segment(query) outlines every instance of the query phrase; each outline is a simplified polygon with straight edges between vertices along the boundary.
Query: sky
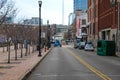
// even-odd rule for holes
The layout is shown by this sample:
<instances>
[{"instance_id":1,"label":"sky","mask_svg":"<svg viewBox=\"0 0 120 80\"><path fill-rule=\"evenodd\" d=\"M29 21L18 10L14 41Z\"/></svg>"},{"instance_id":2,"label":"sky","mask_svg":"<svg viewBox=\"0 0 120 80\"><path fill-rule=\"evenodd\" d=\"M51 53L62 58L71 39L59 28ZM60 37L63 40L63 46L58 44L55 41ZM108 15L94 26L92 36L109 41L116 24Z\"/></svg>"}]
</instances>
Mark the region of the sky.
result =
<instances>
[{"instance_id":1,"label":"sky","mask_svg":"<svg viewBox=\"0 0 120 80\"><path fill-rule=\"evenodd\" d=\"M43 24L47 24L47 20L49 20L49 23L52 24L60 24L64 23L64 25L68 25L68 18L69 14L73 12L73 0L64 0L64 21L62 18L62 10L63 12L62 7L62 5L63 1L61 0L42 0L41 15L42 20L43 18ZM16 18L20 18L18 19L22 18L26 19L26 18L30 19L32 17L38 17L39 15L39 9L38 0L12 0L15 2L16 6L18 9L18 13Z\"/></svg>"}]
</instances>

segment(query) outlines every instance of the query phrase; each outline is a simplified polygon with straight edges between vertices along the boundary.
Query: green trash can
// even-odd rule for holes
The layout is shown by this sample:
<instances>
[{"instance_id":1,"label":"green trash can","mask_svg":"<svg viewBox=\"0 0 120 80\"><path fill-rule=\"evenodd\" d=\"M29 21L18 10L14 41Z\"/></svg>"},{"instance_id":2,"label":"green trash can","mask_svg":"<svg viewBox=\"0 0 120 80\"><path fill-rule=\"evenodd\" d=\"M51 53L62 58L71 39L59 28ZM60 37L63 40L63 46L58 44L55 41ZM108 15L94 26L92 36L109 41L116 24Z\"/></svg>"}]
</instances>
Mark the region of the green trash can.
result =
<instances>
[{"instance_id":1,"label":"green trash can","mask_svg":"<svg viewBox=\"0 0 120 80\"><path fill-rule=\"evenodd\" d=\"M111 56L115 55L116 50L115 46L116 48L115 43L115 41L102 40L98 40L97 45L97 55L107 56Z\"/></svg>"}]
</instances>

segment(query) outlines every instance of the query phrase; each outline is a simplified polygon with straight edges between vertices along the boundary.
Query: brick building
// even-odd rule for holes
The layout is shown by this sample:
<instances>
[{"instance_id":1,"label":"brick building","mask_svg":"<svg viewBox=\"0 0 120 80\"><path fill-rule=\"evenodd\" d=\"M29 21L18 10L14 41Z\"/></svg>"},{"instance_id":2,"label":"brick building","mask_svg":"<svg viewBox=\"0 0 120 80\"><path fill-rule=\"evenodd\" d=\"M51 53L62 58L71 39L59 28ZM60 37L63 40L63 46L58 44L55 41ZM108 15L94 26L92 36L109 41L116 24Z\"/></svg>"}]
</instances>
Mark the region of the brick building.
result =
<instances>
[{"instance_id":1,"label":"brick building","mask_svg":"<svg viewBox=\"0 0 120 80\"><path fill-rule=\"evenodd\" d=\"M88 0L88 23L89 21L88 30L88 40L90 40L96 43L96 42L99 38L100 41L101 39L104 40L112 40L119 41L119 29L118 22L119 24L118 15L119 17L118 10L118 6L116 1L118 0Z\"/></svg>"},{"instance_id":2,"label":"brick building","mask_svg":"<svg viewBox=\"0 0 120 80\"><path fill-rule=\"evenodd\" d=\"M110 0L103 0L105 1L101 0L99 2L99 9L98 7L99 13L98 12L99 16L99 20L98 18L99 24L99 28L98 29L100 34L99 35L100 40L101 39L108 40L115 40L116 39L117 25L117 17L118 19L117 12L117 4L116 3L112 4Z\"/></svg>"},{"instance_id":3,"label":"brick building","mask_svg":"<svg viewBox=\"0 0 120 80\"><path fill-rule=\"evenodd\" d=\"M88 12L87 10L88 16L88 27L87 25L88 31L88 41L90 41L94 42L95 46L98 39L98 0L88 0Z\"/></svg>"}]
</instances>

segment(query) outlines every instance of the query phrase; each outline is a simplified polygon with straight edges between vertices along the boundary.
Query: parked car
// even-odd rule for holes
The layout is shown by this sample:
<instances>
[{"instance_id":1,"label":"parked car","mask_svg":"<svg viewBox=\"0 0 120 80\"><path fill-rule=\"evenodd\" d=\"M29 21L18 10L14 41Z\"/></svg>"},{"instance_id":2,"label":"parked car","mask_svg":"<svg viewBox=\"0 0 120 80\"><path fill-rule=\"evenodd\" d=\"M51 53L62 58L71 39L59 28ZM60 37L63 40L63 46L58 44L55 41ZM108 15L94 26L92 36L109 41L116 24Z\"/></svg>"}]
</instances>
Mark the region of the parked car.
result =
<instances>
[{"instance_id":1,"label":"parked car","mask_svg":"<svg viewBox=\"0 0 120 80\"><path fill-rule=\"evenodd\" d=\"M94 47L92 43L93 42L88 42L85 46L84 50L89 51L94 51Z\"/></svg>"},{"instance_id":2,"label":"parked car","mask_svg":"<svg viewBox=\"0 0 120 80\"><path fill-rule=\"evenodd\" d=\"M54 47L58 47L57 46L61 47L61 42L59 40L55 40Z\"/></svg>"},{"instance_id":3,"label":"parked car","mask_svg":"<svg viewBox=\"0 0 120 80\"><path fill-rule=\"evenodd\" d=\"M80 40L78 39L77 38L74 42L74 48L78 48L80 43Z\"/></svg>"},{"instance_id":4,"label":"parked car","mask_svg":"<svg viewBox=\"0 0 120 80\"><path fill-rule=\"evenodd\" d=\"M66 41L66 44L67 46L70 41L68 38Z\"/></svg>"},{"instance_id":5,"label":"parked car","mask_svg":"<svg viewBox=\"0 0 120 80\"><path fill-rule=\"evenodd\" d=\"M79 49L84 49L86 42L85 41L81 41L79 44Z\"/></svg>"}]
</instances>

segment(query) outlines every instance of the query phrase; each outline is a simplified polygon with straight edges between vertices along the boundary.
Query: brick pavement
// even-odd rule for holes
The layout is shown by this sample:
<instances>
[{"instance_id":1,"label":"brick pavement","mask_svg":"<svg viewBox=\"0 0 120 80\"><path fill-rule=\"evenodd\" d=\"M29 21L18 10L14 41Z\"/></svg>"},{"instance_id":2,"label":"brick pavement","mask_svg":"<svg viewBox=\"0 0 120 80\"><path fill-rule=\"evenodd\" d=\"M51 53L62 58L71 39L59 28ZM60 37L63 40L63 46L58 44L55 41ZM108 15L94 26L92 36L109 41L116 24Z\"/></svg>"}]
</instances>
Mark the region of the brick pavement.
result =
<instances>
[{"instance_id":1,"label":"brick pavement","mask_svg":"<svg viewBox=\"0 0 120 80\"><path fill-rule=\"evenodd\" d=\"M0 48L0 80L22 80L25 76L27 74L41 61L50 50L47 50L45 53L43 48L42 50L42 57L38 57L38 51L37 51L33 53L31 53L26 56L25 55L25 48L23 51L23 58L20 58L20 48L18 51L18 58L19 59L15 60L15 56L14 56L15 54L15 52L12 46L11 51L11 56L10 63L7 63L7 59L8 53L5 49L5 51L3 54L3 50L4 49Z\"/></svg>"}]
</instances>

